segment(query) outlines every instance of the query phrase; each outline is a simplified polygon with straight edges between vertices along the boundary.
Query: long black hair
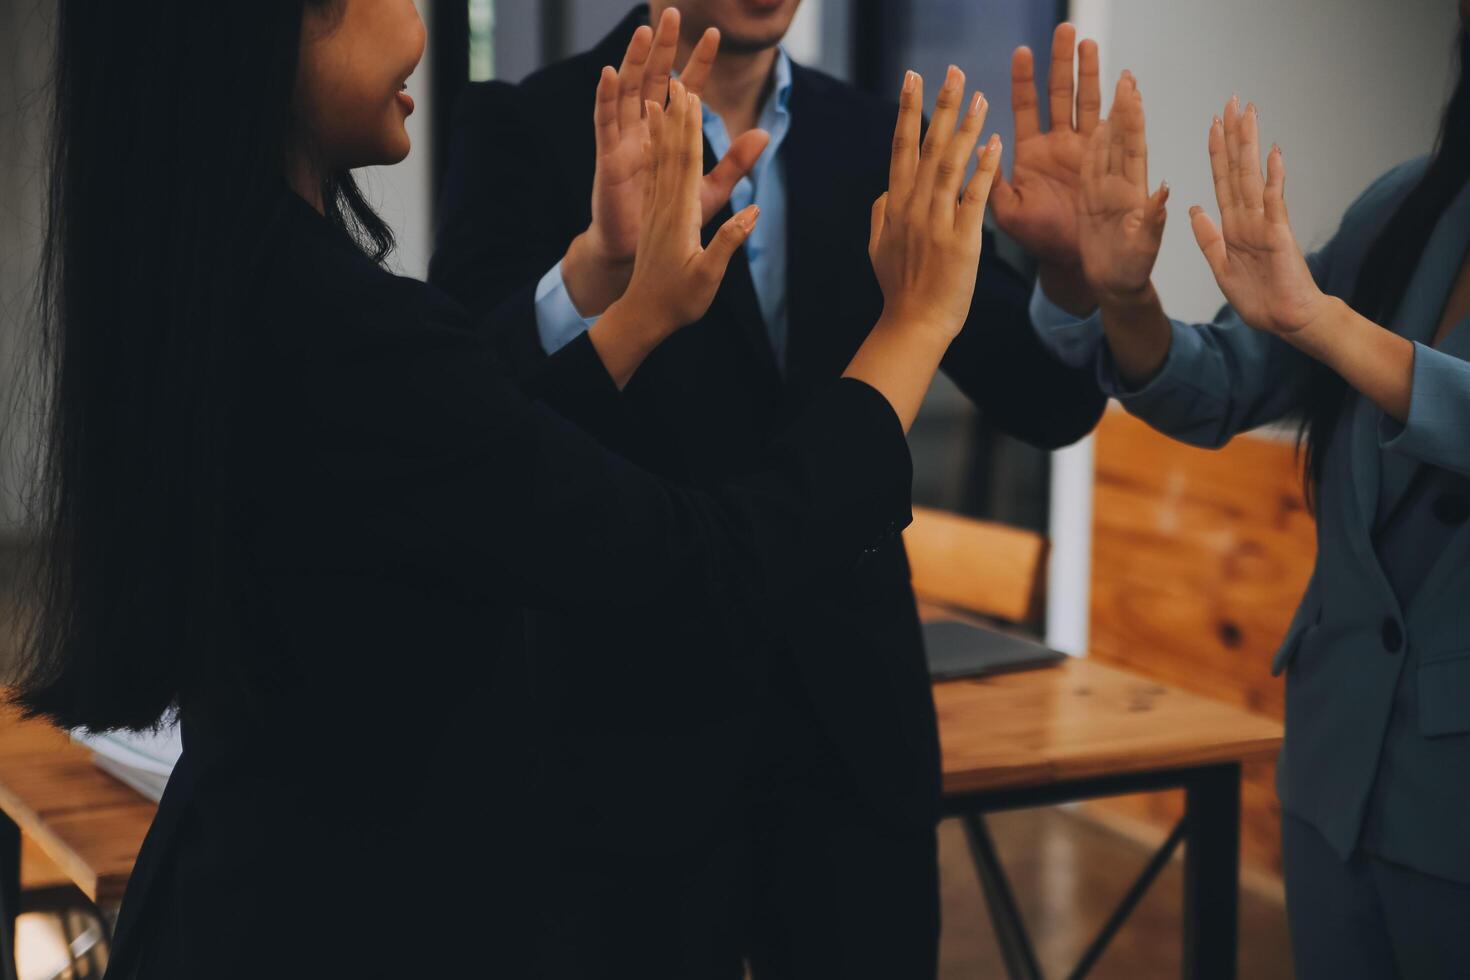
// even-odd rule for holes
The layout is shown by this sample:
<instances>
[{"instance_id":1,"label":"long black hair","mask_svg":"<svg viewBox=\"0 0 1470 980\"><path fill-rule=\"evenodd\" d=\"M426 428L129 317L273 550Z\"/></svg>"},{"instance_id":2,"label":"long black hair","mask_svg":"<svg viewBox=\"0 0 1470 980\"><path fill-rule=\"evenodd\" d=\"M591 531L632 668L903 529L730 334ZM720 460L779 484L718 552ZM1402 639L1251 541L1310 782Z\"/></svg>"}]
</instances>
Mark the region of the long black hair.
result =
<instances>
[{"instance_id":1,"label":"long black hair","mask_svg":"<svg viewBox=\"0 0 1470 980\"><path fill-rule=\"evenodd\" d=\"M59 0L56 26L46 235L38 295L46 426L37 513L42 533L33 618L26 631L16 700L27 712L93 730L150 727L171 705L207 695L239 671L239 519L230 485L231 423L245 389L232 365L249 322L251 279L285 205L287 151L293 138L293 95L305 10L340 0L254 0L248 3L154 0L141 3ZM392 236L345 173L324 179L325 211L380 261L391 248Z\"/></svg>"},{"instance_id":2,"label":"long black hair","mask_svg":"<svg viewBox=\"0 0 1470 980\"><path fill-rule=\"evenodd\" d=\"M1391 325L1429 239L1441 215L1470 178L1470 25L1462 25L1459 37L1460 74L1444 113L1436 147L1425 173L1384 226L1366 253L1349 304L1361 315L1385 326ZM1314 360L1305 393L1298 444L1303 447L1305 488L1309 501L1315 503L1323 474L1329 441L1348 402L1349 388L1339 375Z\"/></svg>"}]
</instances>

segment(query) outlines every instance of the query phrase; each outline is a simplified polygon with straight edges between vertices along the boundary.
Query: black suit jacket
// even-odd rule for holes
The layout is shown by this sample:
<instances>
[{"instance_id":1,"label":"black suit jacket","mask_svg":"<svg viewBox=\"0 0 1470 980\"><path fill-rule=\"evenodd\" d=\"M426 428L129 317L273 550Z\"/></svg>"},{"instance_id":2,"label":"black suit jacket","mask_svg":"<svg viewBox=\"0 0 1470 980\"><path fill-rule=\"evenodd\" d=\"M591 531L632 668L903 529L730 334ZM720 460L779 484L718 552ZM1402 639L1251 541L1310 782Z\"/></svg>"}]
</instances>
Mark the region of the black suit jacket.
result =
<instances>
[{"instance_id":1,"label":"black suit jacket","mask_svg":"<svg viewBox=\"0 0 1470 980\"><path fill-rule=\"evenodd\" d=\"M706 764L698 787L687 778L620 824L617 812L585 814L612 839L631 840L650 807L709 812L734 798L743 749L737 718L761 725L750 703L784 671L799 674L817 715L881 807L904 821L932 822L938 810L938 749L929 684L901 540L894 538L820 585L796 614L784 620L774 665L732 645L720 627L670 610L657 624L626 617L588 627L562 618L532 617L532 640L553 677L558 702L576 702L566 719L577 741L606 743L610 734L629 735L622 751L599 757L573 745L564 760L576 781L603 799L629 786L656 793L662 773L683 770L701 752ZM658 472L694 486L715 483L750 468L773 439L848 363L881 312L882 297L866 253L871 203L885 188L896 107L806 67L794 67L787 140L789 339L786 376L778 373L743 252L737 254L707 316L667 340L639 370L624 393L637 422L625 449ZM639 8L592 51L535 73L518 85L495 82L470 85L458 107L430 279L476 311L504 308L502 343L524 364L542 358L532 303L533 286L588 224L595 153L591 114L599 67L620 62L628 37L647 14ZM987 236L971 317L945 359L943 368L999 427L1040 447L1060 447L1091 431L1105 402L1087 372L1068 369L1043 350L1028 321L1028 283L999 260ZM655 836L672 844L668 824L660 820ZM654 734L659 718L668 723L662 744ZM722 783L713 773L723 764L731 777ZM683 706L692 699L702 706L697 716ZM705 233L730 216L728 206Z\"/></svg>"},{"instance_id":2,"label":"black suit jacket","mask_svg":"<svg viewBox=\"0 0 1470 980\"><path fill-rule=\"evenodd\" d=\"M541 861L527 755L520 638L521 608L540 606L594 619L620 609L651 617L668 602L700 609L708 619L758 633L785 598L893 533L907 522L909 463L901 426L883 397L858 381L834 383L752 472L709 493L675 487L609 451L623 422L623 402L585 338L523 376L514 376L461 308L429 286L386 274L300 199L283 192L248 348L238 366L248 398L231 427L230 507L238 516L241 658L183 700L184 751L123 901L111 976L406 976L430 973L435 956L455 957L458 944L424 941L444 928L443 910L473 910L493 959L512 976L532 976Z\"/></svg>"}]
</instances>

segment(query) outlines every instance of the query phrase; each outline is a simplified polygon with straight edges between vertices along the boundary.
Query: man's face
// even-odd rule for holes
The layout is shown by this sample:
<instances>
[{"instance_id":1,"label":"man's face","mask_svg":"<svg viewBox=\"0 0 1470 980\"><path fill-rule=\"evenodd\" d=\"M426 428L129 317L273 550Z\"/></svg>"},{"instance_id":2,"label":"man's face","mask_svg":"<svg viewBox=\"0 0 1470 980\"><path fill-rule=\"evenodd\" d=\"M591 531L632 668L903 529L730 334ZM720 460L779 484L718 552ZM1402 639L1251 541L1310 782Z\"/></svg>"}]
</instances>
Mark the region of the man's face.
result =
<instances>
[{"instance_id":1,"label":"man's face","mask_svg":"<svg viewBox=\"0 0 1470 980\"><path fill-rule=\"evenodd\" d=\"M733 53L765 50L778 44L786 34L801 0L666 0L651 4L654 22L665 7L675 6L681 13L681 32L686 39L696 39L710 26L718 28L721 34L720 50Z\"/></svg>"}]
</instances>

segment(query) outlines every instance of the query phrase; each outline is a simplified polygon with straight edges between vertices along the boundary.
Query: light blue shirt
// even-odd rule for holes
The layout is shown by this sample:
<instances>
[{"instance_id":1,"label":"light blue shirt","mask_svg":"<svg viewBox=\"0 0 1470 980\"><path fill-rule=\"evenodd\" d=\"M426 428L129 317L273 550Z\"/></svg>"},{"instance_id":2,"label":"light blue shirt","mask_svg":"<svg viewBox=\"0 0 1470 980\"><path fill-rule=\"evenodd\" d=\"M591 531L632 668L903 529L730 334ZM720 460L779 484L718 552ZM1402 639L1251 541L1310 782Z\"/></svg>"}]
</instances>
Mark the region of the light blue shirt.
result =
<instances>
[{"instance_id":1,"label":"light blue shirt","mask_svg":"<svg viewBox=\"0 0 1470 980\"><path fill-rule=\"evenodd\" d=\"M788 329L787 276L787 199L783 144L790 127L789 101L792 84L792 64L784 48L778 48L774 67L772 92L764 105L756 126L769 132L771 140L750 174L738 181L731 195L731 209L737 212L753 203L760 208L759 221L744 246L756 295L778 365L784 370ZM535 294L536 325L543 349L549 354L557 352L596 322L597 317L581 317L569 298L559 262L540 279ZM717 160L724 156L732 142L721 117L706 105L703 109L703 130Z\"/></svg>"},{"instance_id":2,"label":"light blue shirt","mask_svg":"<svg viewBox=\"0 0 1470 980\"><path fill-rule=\"evenodd\" d=\"M1100 312L1095 310L1090 316L1080 320L1054 303L1045 293L1038 282L1034 287L1029 310L1032 323L1045 344L1063 363L1072 368L1081 368L1095 363L1103 343L1103 337Z\"/></svg>"}]
</instances>

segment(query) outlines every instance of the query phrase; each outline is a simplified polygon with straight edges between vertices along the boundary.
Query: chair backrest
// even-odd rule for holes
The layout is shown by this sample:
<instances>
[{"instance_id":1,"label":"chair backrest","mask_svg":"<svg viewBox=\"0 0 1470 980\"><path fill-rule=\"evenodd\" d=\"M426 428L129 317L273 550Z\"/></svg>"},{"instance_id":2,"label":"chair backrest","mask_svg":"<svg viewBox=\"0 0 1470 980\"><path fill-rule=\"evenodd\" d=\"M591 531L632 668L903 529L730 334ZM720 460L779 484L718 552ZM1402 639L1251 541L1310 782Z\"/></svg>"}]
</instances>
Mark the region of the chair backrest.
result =
<instances>
[{"instance_id":1,"label":"chair backrest","mask_svg":"<svg viewBox=\"0 0 1470 980\"><path fill-rule=\"evenodd\" d=\"M903 532L915 593L921 602L953 607L1011 623L1029 623L1039 616L1043 577L1048 546L1046 539L1035 532L918 506L913 507L914 522Z\"/></svg>"}]
</instances>

